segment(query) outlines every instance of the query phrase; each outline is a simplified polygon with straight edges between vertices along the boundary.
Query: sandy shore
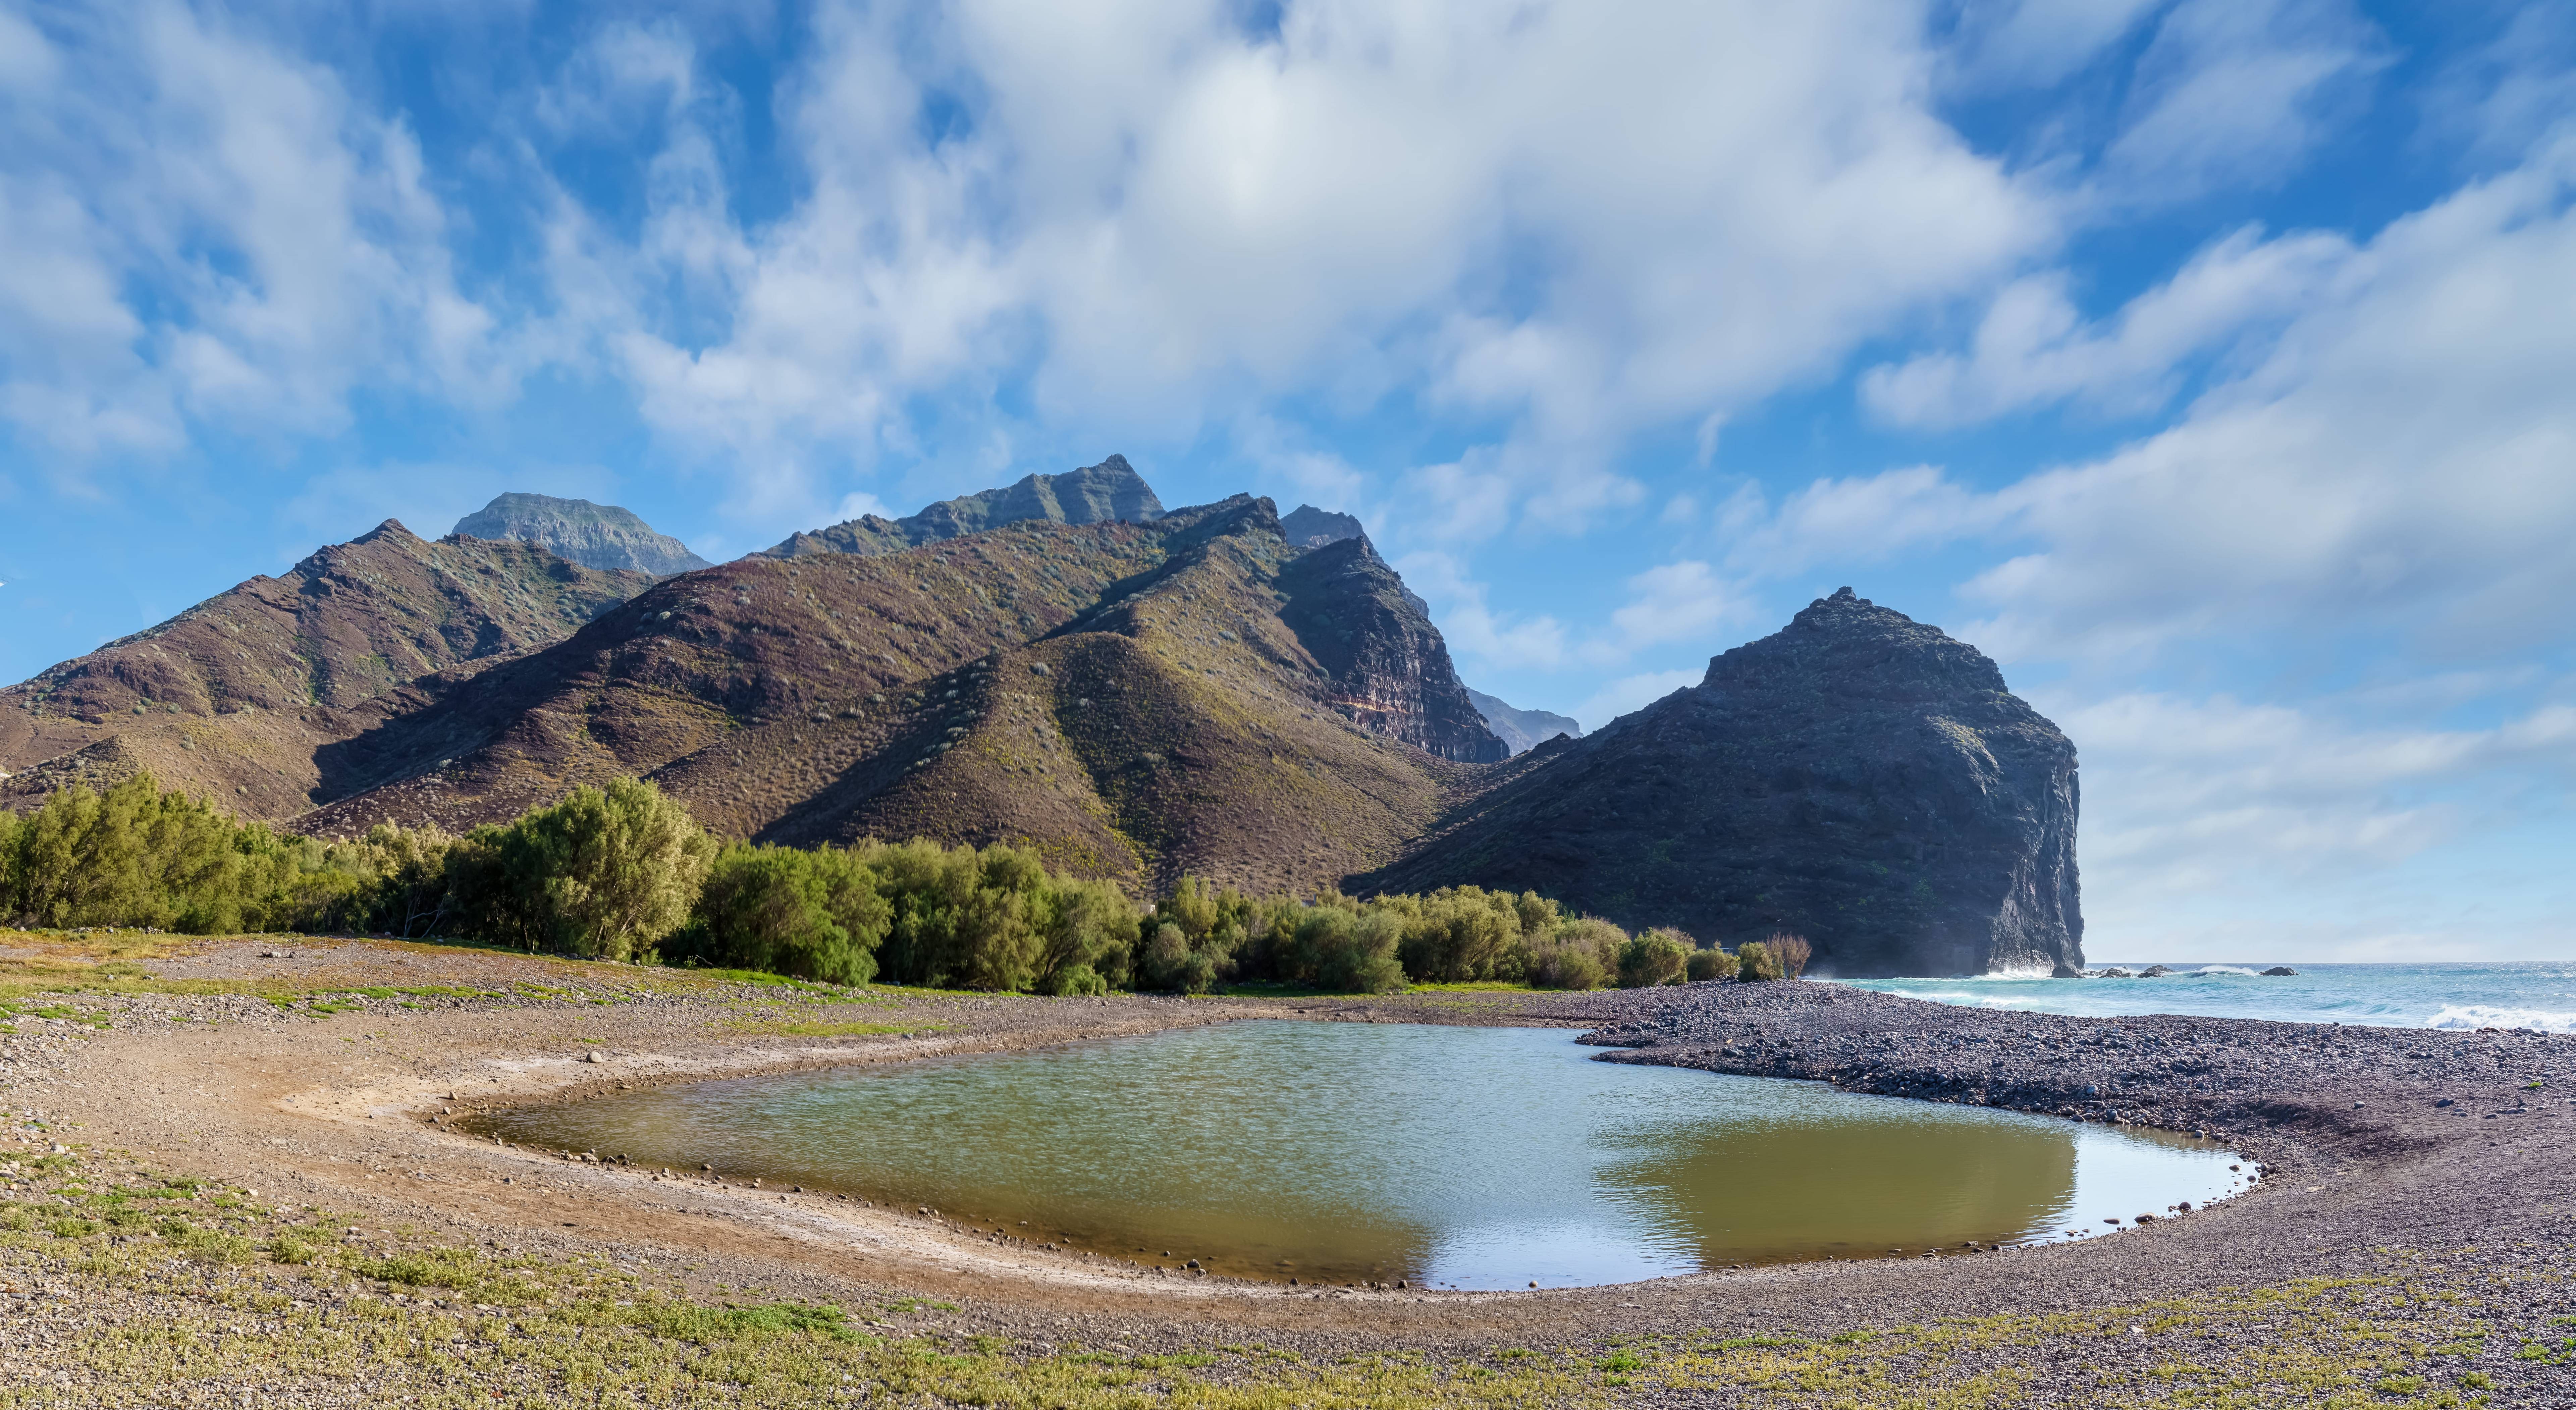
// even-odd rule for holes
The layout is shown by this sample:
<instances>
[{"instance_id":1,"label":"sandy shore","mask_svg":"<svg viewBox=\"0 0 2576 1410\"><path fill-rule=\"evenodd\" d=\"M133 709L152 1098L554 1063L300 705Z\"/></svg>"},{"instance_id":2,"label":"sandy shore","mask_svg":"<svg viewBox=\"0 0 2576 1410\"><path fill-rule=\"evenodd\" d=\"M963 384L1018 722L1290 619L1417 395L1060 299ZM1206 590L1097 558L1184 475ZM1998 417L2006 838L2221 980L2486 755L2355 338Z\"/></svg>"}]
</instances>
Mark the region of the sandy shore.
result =
<instances>
[{"instance_id":1,"label":"sandy shore","mask_svg":"<svg viewBox=\"0 0 2576 1410\"><path fill-rule=\"evenodd\" d=\"M2503 1405L2576 1404L2576 1355L2555 1357L2576 1313L2576 1038L2163 1018L2090 1020L1948 1007L1831 985L1705 986L1585 995L1435 993L1380 1001L881 995L850 1003L796 990L430 946L325 941L216 944L146 965L156 980L249 983L325 996L284 1004L242 994L82 996L83 1019L19 1016L0 1048L0 1091L21 1145L221 1180L269 1206L472 1248L650 1265L687 1293L877 1306L908 1297L947 1305L904 1324L925 1337L996 1338L1029 1354L1083 1346L1137 1354L1249 1342L1308 1358L1400 1351L1474 1359L1507 1347L1575 1348L1614 1368L1619 1344L1830 1336L1939 1318L2045 1317L2348 1281L2387 1288L2399 1324L2435 1284L2483 1331L2404 1373ZM2267 1167L2260 1187L2211 1208L2071 1244L1874 1262L1790 1265L1566 1292L1473 1293L1281 1287L1085 1260L909 1210L509 1149L456 1128L480 1111L708 1077L1042 1046L1251 1017L1580 1026L1609 1059L1833 1082L1857 1090L2212 1132ZM2175 1345L2140 1329L2135 1336L2041 1338L1949 1364L1943 1385L2008 1371L2022 1403L2081 1402L2084 1386L2154 1384ZM104 1305L85 1323L73 1296L40 1344L23 1321L0 1335L0 1376L41 1383L54 1344L127 1315ZM1569 1396L1644 1403L1799 1403L1795 1396L1653 1386L1615 1372ZM2195 1335L2260 1342L2275 1324L2209 1302Z\"/></svg>"}]
</instances>

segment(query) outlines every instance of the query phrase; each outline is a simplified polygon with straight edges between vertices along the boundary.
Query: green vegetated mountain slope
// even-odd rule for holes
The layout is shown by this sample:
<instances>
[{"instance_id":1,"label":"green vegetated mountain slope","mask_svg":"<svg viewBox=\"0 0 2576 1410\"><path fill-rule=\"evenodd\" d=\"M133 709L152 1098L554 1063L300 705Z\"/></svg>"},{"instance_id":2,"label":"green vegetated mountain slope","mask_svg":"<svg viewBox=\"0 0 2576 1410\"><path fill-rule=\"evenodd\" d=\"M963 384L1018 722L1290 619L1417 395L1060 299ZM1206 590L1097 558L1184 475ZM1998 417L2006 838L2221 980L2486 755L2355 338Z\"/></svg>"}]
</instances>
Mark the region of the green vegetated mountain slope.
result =
<instances>
[{"instance_id":1,"label":"green vegetated mountain slope","mask_svg":"<svg viewBox=\"0 0 2576 1410\"><path fill-rule=\"evenodd\" d=\"M1530 888L1633 926L1670 925L1730 945L1786 928L1814 942L1819 972L1851 976L2066 969L2083 964L2076 856L2076 750L2056 727L2009 691L1997 666L1973 647L1844 589L1803 609L1783 631L1715 657L1704 679L1583 739L1552 740L1492 772L1398 863L1354 883L1360 889L1416 890L1461 883Z\"/></svg>"},{"instance_id":2,"label":"green vegetated mountain slope","mask_svg":"<svg viewBox=\"0 0 2576 1410\"><path fill-rule=\"evenodd\" d=\"M798 533L765 552L780 558L832 553L868 555L897 552L935 541L956 538L1014 522L1038 520L1079 525L1120 521L1144 524L1164 514L1158 496L1121 455L1113 455L1096 465L1052 475L1032 474L1011 485L932 504L919 513L892 521L873 514L818 530Z\"/></svg>"},{"instance_id":3,"label":"green vegetated mountain slope","mask_svg":"<svg viewBox=\"0 0 2576 1410\"><path fill-rule=\"evenodd\" d=\"M26 807L70 781L102 786L147 768L167 784L221 796L242 816L280 821L308 811L322 782L316 751L366 732L486 666L555 641L653 582L647 573L593 571L527 543L455 539L427 542L389 521L353 542L323 548L280 577L256 577L157 625L0 691L0 806Z\"/></svg>"},{"instance_id":4,"label":"green vegetated mountain slope","mask_svg":"<svg viewBox=\"0 0 2576 1410\"><path fill-rule=\"evenodd\" d=\"M552 647L482 674L422 710L327 751L326 769L353 794L297 823L300 831L353 832L382 818L456 828L513 815L574 785L630 773L652 779L721 833L798 843L876 836L1032 844L1062 865L1144 886L1165 886L1185 872L1245 886L1311 888L1390 859L1435 816L1464 759L1502 757L1459 684L1436 631L1406 604L1393 572L1358 543L1305 552L1286 543L1269 501L1241 496L1141 523L1029 520L897 552L758 557L665 582Z\"/></svg>"}]
</instances>

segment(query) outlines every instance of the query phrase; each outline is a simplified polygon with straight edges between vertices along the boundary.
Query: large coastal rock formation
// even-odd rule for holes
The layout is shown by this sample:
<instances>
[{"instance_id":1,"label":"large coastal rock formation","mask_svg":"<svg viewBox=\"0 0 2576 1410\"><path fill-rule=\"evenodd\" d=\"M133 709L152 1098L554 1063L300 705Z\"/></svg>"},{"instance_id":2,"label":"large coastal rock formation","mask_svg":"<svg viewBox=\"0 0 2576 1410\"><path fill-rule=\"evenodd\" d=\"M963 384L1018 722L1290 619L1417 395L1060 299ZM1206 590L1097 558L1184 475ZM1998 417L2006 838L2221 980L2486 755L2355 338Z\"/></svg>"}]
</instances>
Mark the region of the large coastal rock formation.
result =
<instances>
[{"instance_id":1,"label":"large coastal rock formation","mask_svg":"<svg viewBox=\"0 0 2576 1410\"><path fill-rule=\"evenodd\" d=\"M1816 972L1849 976L1934 975L2081 966L2081 921L2074 850L2078 802L2075 749L2062 733L2009 691L1996 665L1971 646L1844 590L1808 606L1782 632L1715 657L1701 685L1679 691L1584 740L1549 743L1514 761L1397 864L1354 884L1406 891L1465 882L1539 891L1631 926L1667 924L1728 945L1789 929L1816 945Z\"/></svg>"},{"instance_id":2,"label":"large coastal rock formation","mask_svg":"<svg viewBox=\"0 0 2576 1410\"><path fill-rule=\"evenodd\" d=\"M595 569L667 576L711 566L678 539L658 532L630 510L581 500L517 492L499 495L481 510L458 521L451 533L486 540L515 540L538 544L567 560Z\"/></svg>"},{"instance_id":3,"label":"large coastal rock formation","mask_svg":"<svg viewBox=\"0 0 2576 1410\"><path fill-rule=\"evenodd\" d=\"M1470 687L1467 694L1489 728L1504 741L1512 754L1518 755L1561 734L1578 739L1585 735L1581 725L1571 717L1539 710L1517 708L1498 698Z\"/></svg>"},{"instance_id":4,"label":"large coastal rock formation","mask_svg":"<svg viewBox=\"0 0 2576 1410\"><path fill-rule=\"evenodd\" d=\"M653 585L648 573L589 569L528 542L457 537L429 542L390 520L351 542L322 548L279 577L256 576L165 621L0 691L0 806L29 807L65 783L105 786L147 767L165 784L213 794L245 817L291 819L334 795L316 764L317 750L380 727L388 715L418 707L428 683L459 680L491 664L561 640L602 612Z\"/></svg>"},{"instance_id":5,"label":"large coastal rock formation","mask_svg":"<svg viewBox=\"0 0 2576 1410\"><path fill-rule=\"evenodd\" d=\"M1161 517L1164 511L1157 495L1120 454L1112 454L1099 464L1053 475L1032 474L1011 485L935 503L916 514L893 520L872 514L818 530L801 532L766 551L767 556L783 558L829 553L869 555L898 552L930 542L957 538L1011 523L1034 520L1075 525L1114 522L1145 523Z\"/></svg>"}]
</instances>

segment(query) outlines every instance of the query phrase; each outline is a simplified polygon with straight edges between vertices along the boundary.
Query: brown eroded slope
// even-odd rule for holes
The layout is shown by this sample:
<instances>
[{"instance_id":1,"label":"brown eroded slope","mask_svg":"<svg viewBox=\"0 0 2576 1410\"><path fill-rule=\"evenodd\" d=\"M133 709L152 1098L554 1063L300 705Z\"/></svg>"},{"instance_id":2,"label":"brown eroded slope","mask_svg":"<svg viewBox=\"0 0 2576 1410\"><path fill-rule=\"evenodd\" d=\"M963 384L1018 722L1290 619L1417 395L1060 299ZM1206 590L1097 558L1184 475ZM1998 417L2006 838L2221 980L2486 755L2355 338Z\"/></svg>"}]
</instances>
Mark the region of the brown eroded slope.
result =
<instances>
[{"instance_id":1,"label":"brown eroded slope","mask_svg":"<svg viewBox=\"0 0 2576 1410\"><path fill-rule=\"evenodd\" d=\"M379 726L389 714L419 708L485 666L555 641L653 582L648 574L588 569L526 543L451 538L430 543L389 521L353 542L322 548L281 577L255 577L166 621L0 691L0 806L29 807L66 782L104 785L147 767L166 784L220 795L245 817L284 820L332 794L316 752Z\"/></svg>"},{"instance_id":2,"label":"brown eroded slope","mask_svg":"<svg viewBox=\"0 0 2576 1410\"><path fill-rule=\"evenodd\" d=\"M458 684L441 698L326 752L326 766L354 794L298 823L299 830L344 834L383 818L457 828L507 817L576 785L631 772L657 781L720 833L797 843L873 836L1028 842L1081 871L1161 886L1186 871L1244 885L1312 888L1386 859L1430 821L1455 767L1415 743L1497 754L1427 621L1398 620L1386 603L1402 587L1374 556L1318 557L1288 545L1269 501L1242 496L1144 523L1029 520L897 553L752 558L663 584L556 645Z\"/></svg>"}]
</instances>

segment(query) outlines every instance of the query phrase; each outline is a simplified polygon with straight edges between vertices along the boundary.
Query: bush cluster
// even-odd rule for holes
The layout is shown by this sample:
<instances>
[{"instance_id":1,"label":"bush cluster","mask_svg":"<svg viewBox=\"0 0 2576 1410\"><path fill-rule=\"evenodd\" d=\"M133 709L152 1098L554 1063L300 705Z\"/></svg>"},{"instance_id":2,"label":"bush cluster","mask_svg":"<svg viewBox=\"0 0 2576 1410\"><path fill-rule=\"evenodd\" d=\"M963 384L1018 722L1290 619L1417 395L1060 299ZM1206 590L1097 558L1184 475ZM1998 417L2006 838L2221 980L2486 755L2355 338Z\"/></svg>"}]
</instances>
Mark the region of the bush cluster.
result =
<instances>
[{"instance_id":1,"label":"bush cluster","mask_svg":"<svg viewBox=\"0 0 2576 1410\"><path fill-rule=\"evenodd\" d=\"M1141 909L1110 883L1055 874L1029 849L867 841L845 849L721 843L648 782L576 788L559 803L460 836L382 823L356 842L326 843L239 823L140 774L100 794L75 785L24 818L0 812L0 915L38 927L139 926L193 933L334 929L480 942L599 958L752 969L841 984L873 982L1064 995L1133 988L1194 994L1237 981L1279 983L1347 993L1391 992L1416 983L1514 983L1546 988L1646 987L1699 980L1796 978L1809 958L1805 940L1781 933L1728 952L1666 927L1633 934L1538 895L1463 887L1378 897L1251 895L1184 877L1168 898Z\"/></svg>"}]
</instances>

